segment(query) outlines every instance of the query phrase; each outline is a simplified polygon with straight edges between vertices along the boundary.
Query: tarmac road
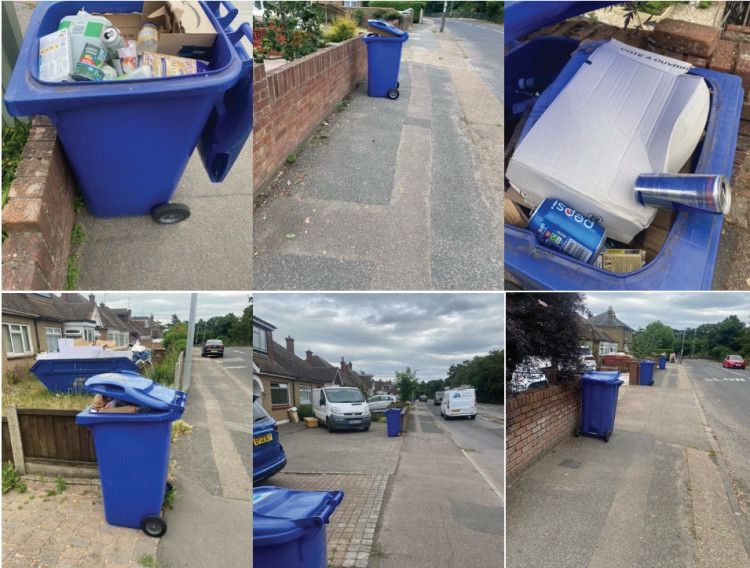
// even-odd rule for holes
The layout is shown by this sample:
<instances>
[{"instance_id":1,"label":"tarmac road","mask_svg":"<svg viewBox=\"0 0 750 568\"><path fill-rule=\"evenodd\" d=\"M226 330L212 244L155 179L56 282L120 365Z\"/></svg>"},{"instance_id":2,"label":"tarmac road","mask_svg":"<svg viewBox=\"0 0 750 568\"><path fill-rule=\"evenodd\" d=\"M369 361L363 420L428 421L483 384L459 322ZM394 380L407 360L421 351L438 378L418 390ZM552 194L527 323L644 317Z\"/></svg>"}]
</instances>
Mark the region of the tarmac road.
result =
<instances>
[{"instance_id":1,"label":"tarmac road","mask_svg":"<svg viewBox=\"0 0 750 568\"><path fill-rule=\"evenodd\" d=\"M477 70L490 87L497 98L502 102L504 98L504 30L503 26L475 21L450 19L446 20L446 29L451 33L462 50L469 57L471 67Z\"/></svg>"},{"instance_id":2,"label":"tarmac road","mask_svg":"<svg viewBox=\"0 0 750 568\"><path fill-rule=\"evenodd\" d=\"M750 455L747 450L750 446L750 416L747 411L750 406L750 371L739 369L726 369L717 363L704 361L684 361L685 366L693 382L694 388L705 413L709 426L720 449L740 504L744 510L746 524L750 518Z\"/></svg>"}]
</instances>

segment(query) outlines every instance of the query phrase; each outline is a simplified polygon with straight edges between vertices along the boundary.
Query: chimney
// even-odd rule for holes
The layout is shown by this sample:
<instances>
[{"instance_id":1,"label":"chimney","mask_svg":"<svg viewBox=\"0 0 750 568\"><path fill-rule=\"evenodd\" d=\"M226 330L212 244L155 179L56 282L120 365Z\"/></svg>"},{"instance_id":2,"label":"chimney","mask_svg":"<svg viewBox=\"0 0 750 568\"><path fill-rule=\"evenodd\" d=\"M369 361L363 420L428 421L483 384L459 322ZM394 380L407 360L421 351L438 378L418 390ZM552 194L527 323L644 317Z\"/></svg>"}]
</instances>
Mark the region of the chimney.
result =
<instances>
[{"instance_id":1,"label":"chimney","mask_svg":"<svg viewBox=\"0 0 750 568\"><path fill-rule=\"evenodd\" d=\"M352 370L352 362L349 362L348 365L349 370Z\"/></svg>"},{"instance_id":2,"label":"chimney","mask_svg":"<svg viewBox=\"0 0 750 568\"><path fill-rule=\"evenodd\" d=\"M93 294L89 294L89 302L92 303L96 303L95 300L95 295Z\"/></svg>"},{"instance_id":3,"label":"chimney","mask_svg":"<svg viewBox=\"0 0 750 568\"><path fill-rule=\"evenodd\" d=\"M344 358L342 355L340 363L340 367L342 371L346 371L347 370L347 366Z\"/></svg>"},{"instance_id":4,"label":"chimney","mask_svg":"<svg viewBox=\"0 0 750 568\"><path fill-rule=\"evenodd\" d=\"M286 342L286 348L290 353L294 354L294 340L291 336L287 336L289 337L285 338Z\"/></svg>"},{"instance_id":5,"label":"chimney","mask_svg":"<svg viewBox=\"0 0 750 568\"><path fill-rule=\"evenodd\" d=\"M313 353L312 351L308 349L306 352L306 361L308 364L312 364L313 361L312 360Z\"/></svg>"},{"instance_id":6,"label":"chimney","mask_svg":"<svg viewBox=\"0 0 750 568\"><path fill-rule=\"evenodd\" d=\"M607 323L609 324L613 324L614 322L615 314L612 307L610 305L608 309L607 319Z\"/></svg>"}]
</instances>

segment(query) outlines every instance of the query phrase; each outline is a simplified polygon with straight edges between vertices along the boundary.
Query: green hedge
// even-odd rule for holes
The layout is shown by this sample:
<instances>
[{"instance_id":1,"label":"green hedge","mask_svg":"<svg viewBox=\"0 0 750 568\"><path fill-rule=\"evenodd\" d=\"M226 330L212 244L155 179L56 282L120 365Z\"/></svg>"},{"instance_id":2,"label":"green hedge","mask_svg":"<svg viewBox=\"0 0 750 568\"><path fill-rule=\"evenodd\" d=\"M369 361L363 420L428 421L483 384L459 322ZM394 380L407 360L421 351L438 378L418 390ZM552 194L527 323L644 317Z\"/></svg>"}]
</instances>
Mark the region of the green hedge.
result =
<instances>
[{"instance_id":1,"label":"green hedge","mask_svg":"<svg viewBox=\"0 0 750 568\"><path fill-rule=\"evenodd\" d=\"M302 420L307 417L313 417L313 410L311 404L305 404L297 406L298 412L298 417Z\"/></svg>"},{"instance_id":2,"label":"green hedge","mask_svg":"<svg viewBox=\"0 0 750 568\"><path fill-rule=\"evenodd\" d=\"M413 10L413 23L417 23L421 9L425 9L426 5L426 2L413 2L403 1L385 2L371 1L366 3L367 7L372 8L376 7L389 8L398 11L403 11L412 8Z\"/></svg>"}]
</instances>

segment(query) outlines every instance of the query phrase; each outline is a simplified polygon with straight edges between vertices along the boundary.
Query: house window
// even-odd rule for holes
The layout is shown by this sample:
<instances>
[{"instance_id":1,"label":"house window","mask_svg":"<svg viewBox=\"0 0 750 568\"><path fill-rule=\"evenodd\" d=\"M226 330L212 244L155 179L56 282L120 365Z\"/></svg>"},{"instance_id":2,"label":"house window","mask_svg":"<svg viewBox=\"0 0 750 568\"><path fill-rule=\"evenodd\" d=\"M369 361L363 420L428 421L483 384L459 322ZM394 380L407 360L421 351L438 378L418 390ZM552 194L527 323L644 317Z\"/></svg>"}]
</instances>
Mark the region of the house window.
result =
<instances>
[{"instance_id":1,"label":"house window","mask_svg":"<svg viewBox=\"0 0 750 568\"><path fill-rule=\"evenodd\" d=\"M311 395L311 386L300 386L300 404L312 404Z\"/></svg>"},{"instance_id":2,"label":"house window","mask_svg":"<svg viewBox=\"0 0 750 568\"><path fill-rule=\"evenodd\" d=\"M90 328L84 328L84 335L85 335L84 339L89 342L95 341L94 340L94 330Z\"/></svg>"},{"instance_id":3,"label":"house window","mask_svg":"<svg viewBox=\"0 0 750 568\"><path fill-rule=\"evenodd\" d=\"M290 406L289 397L288 384L284 383L270 383L271 393L271 399L272 407L279 406Z\"/></svg>"},{"instance_id":4,"label":"house window","mask_svg":"<svg viewBox=\"0 0 750 568\"><path fill-rule=\"evenodd\" d=\"M62 338L62 330L59 328L46 327L45 330L46 335L46 339L47 351L52 352L58 351L59 346L57 341Z\"/></svg>"},{"instance_id":5,"label":"house window","mask_svg":"<svg viewBox=\"0 0 750 568\"><path fill-rule=\"evenodd\" d=\"M267 349L266 334L265 330L254 326L253 329L253 349L267 354Z\"/></svg>"},{"instance_id":6,"label":"house window","mask_svg":"<svg viewBox=\"0 0 750 568\"><path fill-rule=\"evenodd\" d=\"M107 341L115 342L117 347L127 346L128 342L128 333L126 332L115 330L108 330L107 335Z\"/></svg>"},{"instance_id":7,"label":"house window","mask_svg":"<svg viewBox=\"0 0 750 568\"><path fill-rule=\"evenodd\" d=\"M32 355L33 351L30 338L29 326L20 324L2 324L3 340L7 355L12 356Z\"/></svg>"}]
</instances>

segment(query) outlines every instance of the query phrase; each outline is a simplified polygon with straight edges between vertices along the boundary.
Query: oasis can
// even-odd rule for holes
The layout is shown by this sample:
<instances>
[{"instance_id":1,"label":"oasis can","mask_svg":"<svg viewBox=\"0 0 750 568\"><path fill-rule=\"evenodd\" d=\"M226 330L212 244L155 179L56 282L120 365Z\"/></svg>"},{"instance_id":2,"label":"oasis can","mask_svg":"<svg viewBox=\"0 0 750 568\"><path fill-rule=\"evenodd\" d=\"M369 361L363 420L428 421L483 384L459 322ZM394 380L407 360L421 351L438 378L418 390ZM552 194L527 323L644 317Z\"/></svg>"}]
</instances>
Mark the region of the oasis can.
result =
<instances>
[{"instance_id":1,"label":"oasis can","mask_svg":"<svg viewBox=\"0 0 750 568\"><path fill-rule=\"evenodd\" d=\"M731 205L731 189L725 175L673 174L642 174L635 181L634 194L638 203L664 209L728 215Z\"/></svg>"},{"instance_id":2,"label":"oasis can","mask_svg":"<svg viewBox=\"0 0 750 568\"><path fill-rule=\"evenodd\" d=\"M590 263L594 261L605 239L605 231L603 227L587 217L557 199L547 198L538 207L527 224L527 229L534 233L538 242L544 246L557 250L586 263Z\"/></svg>"}]
</instances>

